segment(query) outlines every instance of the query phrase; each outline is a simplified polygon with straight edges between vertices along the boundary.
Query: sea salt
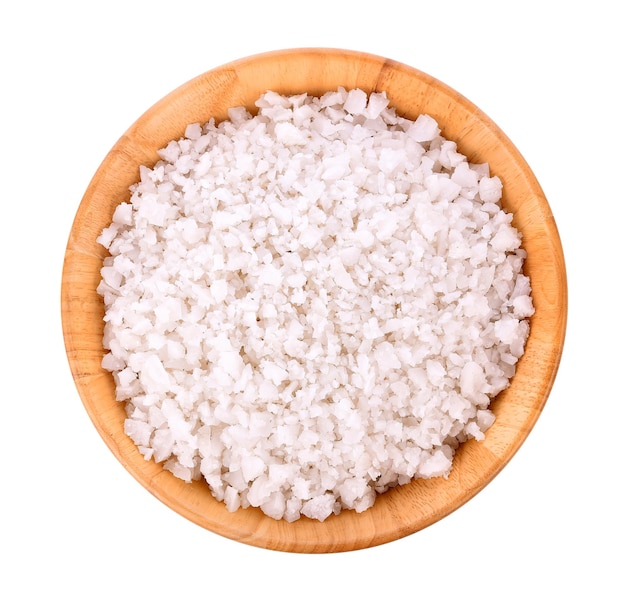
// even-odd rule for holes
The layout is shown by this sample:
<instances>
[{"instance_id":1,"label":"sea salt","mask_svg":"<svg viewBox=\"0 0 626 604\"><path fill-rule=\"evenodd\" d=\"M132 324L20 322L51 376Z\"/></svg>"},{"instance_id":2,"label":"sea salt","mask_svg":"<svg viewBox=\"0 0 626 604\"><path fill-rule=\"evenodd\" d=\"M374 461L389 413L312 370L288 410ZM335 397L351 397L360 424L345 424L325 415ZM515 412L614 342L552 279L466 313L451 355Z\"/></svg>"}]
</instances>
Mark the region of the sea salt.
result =
<instances>
[{"instance_id":1,"label":"sea salt","mask_svg":"<svg viewBox=\"0 0 626 604\"><path fill-rule=\"evenodd\" d=\"M337 89L318 98L304 94L284 96L270 90L258 99L255 116L242 107L230 109L228 121L188 125L184 137L166 144L156 165L142 168L129 200L122 200L98 240L108 250L98 291L105 303L104 368L114 376L118 400L127 406L126 432L146 459L154 459L182 480L203 480L229 511L254 505L273 518L294 521L304 515L321 521L343 509L366 510L374 504L376 495L408 481L449 475L457 447L469 438L481 440L495 419L488 405L508 385L526 343L533 306L521 237L500 202L505 186L486 164L471 164L452 141L443 138L436 120L425 114L412 121L398 115L383 92Z\"/></svg>"}]
</instances>

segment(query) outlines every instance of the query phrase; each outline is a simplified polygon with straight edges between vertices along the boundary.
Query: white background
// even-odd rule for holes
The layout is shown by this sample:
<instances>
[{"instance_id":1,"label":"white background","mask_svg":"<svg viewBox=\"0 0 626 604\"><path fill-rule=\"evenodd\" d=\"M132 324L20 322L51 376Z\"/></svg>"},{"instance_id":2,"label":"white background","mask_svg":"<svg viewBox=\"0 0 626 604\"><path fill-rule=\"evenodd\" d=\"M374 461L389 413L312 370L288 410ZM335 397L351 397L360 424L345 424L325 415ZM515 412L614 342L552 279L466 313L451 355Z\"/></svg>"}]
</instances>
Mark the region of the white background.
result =
<instances>
[{"instance_id":1,"label":"white background","mask_svg":"<svg viewBox=\"0 0 626 604\"><path fill-rule=\"evenodd\" d=\"M0 415L2 470L0 509L0 600L4 602L203 602L208 600L294 602L454 601L511 602L624 602L624 494L624 373L623 264L625 181L624 61L626 53L617 2L427 2L385 3L345 0L239 2L135 1L96 3L14 1L0 17L2 219L0 223L3 394ZM421 69L455 88L486 112L517 145L541 183L557 220L567 261L570 299L566 347L553 391L536 426L514 459L484 491L443 521L400 541L352 553L313 556L272 552L234 542L197 527L153 498L116 461L92 426L73 385L62 341L59 297L64 248L81 197L104 156L130 124L166 93L206 70L255 53L302 46L347 48L385 56Z\"/></svg>"}]
</instances>

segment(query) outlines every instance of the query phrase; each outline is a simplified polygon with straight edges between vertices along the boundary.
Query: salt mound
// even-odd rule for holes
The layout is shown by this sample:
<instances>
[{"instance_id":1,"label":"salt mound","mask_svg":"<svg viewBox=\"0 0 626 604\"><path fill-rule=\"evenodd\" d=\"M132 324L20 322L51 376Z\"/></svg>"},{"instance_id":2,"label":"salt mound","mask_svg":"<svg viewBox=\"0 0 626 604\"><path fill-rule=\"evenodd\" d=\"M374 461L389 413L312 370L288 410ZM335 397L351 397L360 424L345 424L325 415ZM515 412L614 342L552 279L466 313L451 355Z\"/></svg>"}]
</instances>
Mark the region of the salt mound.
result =
<instances>
[{"instance_id":1,"label":"salt mound","mask_svg":"<svg viewBox=\"0 0 626 604\"><path fill-rule=\"evenodd\" d=\"M435 120L424 114L413 122L397 115L385 94L339 89L316 98L304 94L286 97L270 91L258 98L256 116L234 107L224 123L190 124L183 138L167 144L154 168L143 167L129 202L122 202L97 241L109 250L98 291L105 303L104 367L114 374L117 398L127 404L126 430L146 459L154 459L183 480L203 479L230 511L255 505L273 518L294 521L302 515L322 520L344 508L362 511L373 505L376 494L414 479L448 475L457 446L469 438L481 439L494 420L490 400L507 386L523 351L533 310L520 235L500 204L503 183L484 165L471 165L453 142L443 138Z\"/></svg>"}]
</instances>

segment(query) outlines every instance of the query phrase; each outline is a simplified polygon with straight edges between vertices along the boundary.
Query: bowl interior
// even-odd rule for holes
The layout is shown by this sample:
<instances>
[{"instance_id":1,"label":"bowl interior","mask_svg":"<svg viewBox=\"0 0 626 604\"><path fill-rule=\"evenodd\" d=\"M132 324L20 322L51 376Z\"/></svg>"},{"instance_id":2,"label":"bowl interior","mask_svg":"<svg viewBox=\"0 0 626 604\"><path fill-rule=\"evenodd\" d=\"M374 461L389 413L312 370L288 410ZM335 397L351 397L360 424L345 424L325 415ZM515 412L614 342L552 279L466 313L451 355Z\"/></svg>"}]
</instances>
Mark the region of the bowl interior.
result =
<instances>
[{"instance_id":1,"label":"bowl interior","mask_svg":"<svg viewBox=\"0 0 626 604\"><path fill-rule=\"evenodd\" d=\"M358 549L388 542L415 532L443 518L474 496L507 464L531 430L546 401L558 368L565 332L567 303L564 259L556 225L544 195L531 170L507 136L476 106L446 85L414 68L377 56L351 51L327 49L298 49L255 55L209 71L178 88L153 106L124 133L97 170L79 206L67 246L62 281L62 321L68 360L80 397L98 431L115 456L146 489L172 509L201 526L226 537L260 547L293 552L332 552ZM277 521L252 508L231 513L214 499L204 482L184 483L153 461L146 461L123 431L124 405L116 401L112 376L101 368L104 307L96 292L105 251L95 240L110 222L115 206L129 198L128 187L139 180L139 165L152 166L158 159L156 152L169 141L183 135L187 123L226 119L228 108L243 105L253 112L255 100L268 89L284 94L307 93L318 96L339 86L387 92L391 104L402 115L414 119L423 112L437 119L445 137L457 141L459 150L475 163L487 162L504 183L503 206L514 214L514 225L521 231L528 256L524 271L530 276L535 310L526 349L511 384L492 404L497 419L482 442L468 441L458 450L450 477L415 481L379 496L374 506L361 514L347 510L322 522L304 518L295 522Z\"/></svg>"}]
</instances>

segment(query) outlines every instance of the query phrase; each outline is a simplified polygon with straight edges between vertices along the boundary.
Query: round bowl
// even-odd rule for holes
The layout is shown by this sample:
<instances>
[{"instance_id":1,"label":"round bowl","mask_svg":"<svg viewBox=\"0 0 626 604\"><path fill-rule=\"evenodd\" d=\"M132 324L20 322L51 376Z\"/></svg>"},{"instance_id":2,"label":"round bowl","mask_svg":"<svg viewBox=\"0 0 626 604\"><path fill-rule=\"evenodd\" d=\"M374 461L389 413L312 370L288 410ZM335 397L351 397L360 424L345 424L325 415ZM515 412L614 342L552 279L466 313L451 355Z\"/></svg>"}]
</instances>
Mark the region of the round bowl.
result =
<instances>
[{"instance_id":1,"label":"round bowl","mask_svg":"<svg viewBox=\"0 0 626 604\"><path fill-rule=\"evenodd\" d=\"M81 399L98 432L122 465L154 496L190 521L225 537L272 550L319 553L354 550L382 544L419 531L453 512L484 488L512 458L534 426L553 385L564 342L567 307L567 294L564 258L556 225L547 201L531 169L506 135L478 107L443 83L418 70L385 58L354 51L310 48L271 52L242 59L209 71L179 87L149 109L121 136L94 176L80 204L67 244L62 280L62 324L68 360ZM414 120L421 113L431 114L439 123L443 136L457 142L459 150L475 163L487 162L504 184L502 205L514 214L514 225L521 231L527 255L524 272L530 277L535 310L525 351L510 386L491 403L497 419L482 441L469 440L458 449L449 477L413 481L380 495L373 507L363 512L345 511L322 522L305 518L292 522L273 520L254 507L229 513L224 504L215 500L204 482L185 483L153 461L146 461L124 432L125 406L115 400L113 377L101 367L104 306L96 291L105 250L95 241L102 229L110 224L115 206L129 198L129 186L139 180L139 165L151 166L158 160L157 151L169 141L182 136L188 123L226 120L228 108L243 105L254 112L254 101L268 89L284 94L308 93L316 97L339 86L386 92L398 113Z\"/></svg>"}]
</instances>

